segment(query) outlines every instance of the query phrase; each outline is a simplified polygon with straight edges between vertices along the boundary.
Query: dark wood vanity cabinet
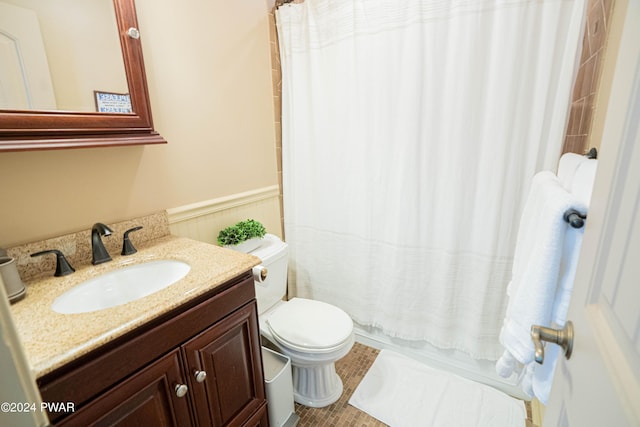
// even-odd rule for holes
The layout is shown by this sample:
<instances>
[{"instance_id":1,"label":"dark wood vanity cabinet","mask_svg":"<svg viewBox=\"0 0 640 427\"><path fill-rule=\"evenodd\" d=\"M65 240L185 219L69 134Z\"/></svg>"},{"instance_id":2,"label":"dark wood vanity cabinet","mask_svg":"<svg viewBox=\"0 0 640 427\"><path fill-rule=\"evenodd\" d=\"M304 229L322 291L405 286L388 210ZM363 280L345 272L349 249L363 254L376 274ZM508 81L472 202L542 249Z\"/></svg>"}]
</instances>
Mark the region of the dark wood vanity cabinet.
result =
<instances>
[{"instance_id":1,"label":"dark wood vanity cabinet","mask_svg":"<svg viewBox=\"0 0 640 427\"><path fill-rule=\"evenodd\" d=\"M149 325L138 329L105 348L101 348L71 366L62 368L38 380L44 402L75 402L76 410L70 413L50 413L50 420L57 426L147 426L268 426L268 421L262 367L256 304L254 298L253 278L249 272L216 289L210 294L166 315Z\"/></svg>"},{"instance_id":2,"label":"dark wood vanity cabinet","mask_svg":"<svg viewBox=\"0 0 640 427\"><path fill-rule=\"evenodd\" d=\"M189 371L189 387L193 392L194 408L198 426L213 425L218 426L236 424L231 422L236 418L240 420L249 420L253 414L258 412L264 401L256 398L256 386L253 381L255 368L252 358L252 347L251 326L258 323L255 305L251 304L236 312L213 327L206 330L185 344L182 348ZM199 384L197 375L206 372L206 377Z\"/></svg>"},{"instance_id":3,"label":"dark wood vanity cabinet","mask_svg":"<svg viewBox=\"0 0 640 427\"><path fill-rule=\"evenodd\" d=\"M59 426L87 426L92 425L109 426L113 425L140 426L150 425L159 426L183 425L187 426L196 424L191 422L190 406L188 397L179 398L175 393L175 384L180 384L183 375L181 367L179 351L176 350L158 360L134 375L88 403L80 408L70 416L55 424Z\"/></svg>"}]
</instances>

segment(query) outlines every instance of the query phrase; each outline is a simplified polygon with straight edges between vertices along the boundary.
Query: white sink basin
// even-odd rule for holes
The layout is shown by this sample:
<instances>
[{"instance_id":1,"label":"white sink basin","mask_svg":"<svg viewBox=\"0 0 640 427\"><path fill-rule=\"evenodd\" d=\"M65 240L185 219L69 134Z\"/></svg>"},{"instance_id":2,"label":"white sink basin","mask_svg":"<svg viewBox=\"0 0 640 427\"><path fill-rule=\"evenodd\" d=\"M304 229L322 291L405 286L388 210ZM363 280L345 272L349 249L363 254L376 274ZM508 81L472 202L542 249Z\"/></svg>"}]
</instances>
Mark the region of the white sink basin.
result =
<instances>
[{"instance_id":1,"label":"white sink basin","mask_svg":"<svg viewBox=\"0 0 640 427\"><path fill-rule=\"evenodd\" d=\"M174 284L185 276L190 270L190 266L186 263L175 260L157 260L125 267L108 272L79 284L55 299L51 308L58 313L65 314L85 313L104 309L124 304L142 298Z\"/></svg>"}]
</instances>

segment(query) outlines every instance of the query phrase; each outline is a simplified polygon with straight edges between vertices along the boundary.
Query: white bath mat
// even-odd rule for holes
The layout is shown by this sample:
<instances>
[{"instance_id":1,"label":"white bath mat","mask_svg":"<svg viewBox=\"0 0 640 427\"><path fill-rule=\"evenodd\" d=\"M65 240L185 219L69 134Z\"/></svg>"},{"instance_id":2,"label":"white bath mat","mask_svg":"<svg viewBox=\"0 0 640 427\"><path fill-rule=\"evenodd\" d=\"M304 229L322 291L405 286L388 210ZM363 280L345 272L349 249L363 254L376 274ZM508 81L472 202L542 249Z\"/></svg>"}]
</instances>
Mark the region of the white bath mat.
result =
<instances>
[{"instance_id":1,"label":"white bath mat","mask_svg":"<svg viewBox=\"0 0 640 427\"><path fill-rule=\"evenodd\" d=\"M524 403L488 386L465 379L456 375L432 368L389 350L382 350L350 399L350 404L392 427L477 427L519 427L525 425L526 413Z\"/></svg>"}]
</instances>

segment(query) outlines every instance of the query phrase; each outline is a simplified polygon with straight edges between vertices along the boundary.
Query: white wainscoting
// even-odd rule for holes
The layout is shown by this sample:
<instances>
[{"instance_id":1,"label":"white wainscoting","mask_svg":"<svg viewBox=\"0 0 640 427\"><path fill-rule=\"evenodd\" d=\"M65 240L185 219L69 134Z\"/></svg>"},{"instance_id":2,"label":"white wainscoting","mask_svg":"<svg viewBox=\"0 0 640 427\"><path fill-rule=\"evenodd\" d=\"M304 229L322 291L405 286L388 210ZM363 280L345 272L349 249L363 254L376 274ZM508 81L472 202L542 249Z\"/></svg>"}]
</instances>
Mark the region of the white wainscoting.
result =
<instances>
[{"instance_id":1,"label":"white wainscoting","mask_svg":"<svg viewBox=\"0 0 640 427\"><path fill-rule=\"evenodd\" d=\"M170 231L175 235L213 244L217 244L217 237L220 230L226 227L247 219L253 219L261 222L269 233L282 237L280 213L279 192L278 184L271 186L178 207L167 209Z\"/></svg>"}]
</instances>

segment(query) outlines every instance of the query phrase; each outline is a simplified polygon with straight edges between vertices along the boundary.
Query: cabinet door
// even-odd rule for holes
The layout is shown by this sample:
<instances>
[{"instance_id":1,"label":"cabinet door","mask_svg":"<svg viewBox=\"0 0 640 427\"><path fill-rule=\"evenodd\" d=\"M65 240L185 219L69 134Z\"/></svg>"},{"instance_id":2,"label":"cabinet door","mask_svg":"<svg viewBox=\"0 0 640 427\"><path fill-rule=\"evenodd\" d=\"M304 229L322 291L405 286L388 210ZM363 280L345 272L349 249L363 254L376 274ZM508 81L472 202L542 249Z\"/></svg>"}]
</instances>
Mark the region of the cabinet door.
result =
<instances>
[{"instance_id":1,"label":"cabinet door","mask_svg":"<svg viewBox=\"0 0 640 427\"><path fill-rule=\"evenodd\" d=\"M147 426L192 426L189 399L189 394L179 398L176 393L176 385L183 384L179 350L176 349L150 365L88 404L84 406L78 411L55 425L62 426L130 426L134 427Z\"/></svg>"},{"instance_id":2,"label":"cabinet door","mask_svg":"<svg viewBox=\"0 0 640 427\"><path fill-rule=\"evenodd\" d=\"M189 341L183 347L194 404L194 411L200 426L230 426L241 425L259 413L266 413L266 403L261 363L259 335L255 302L251 302ZM202 382L198 382L195 375L197 371L206 371L206 377Z\"/></svg>"}]
</instances>

